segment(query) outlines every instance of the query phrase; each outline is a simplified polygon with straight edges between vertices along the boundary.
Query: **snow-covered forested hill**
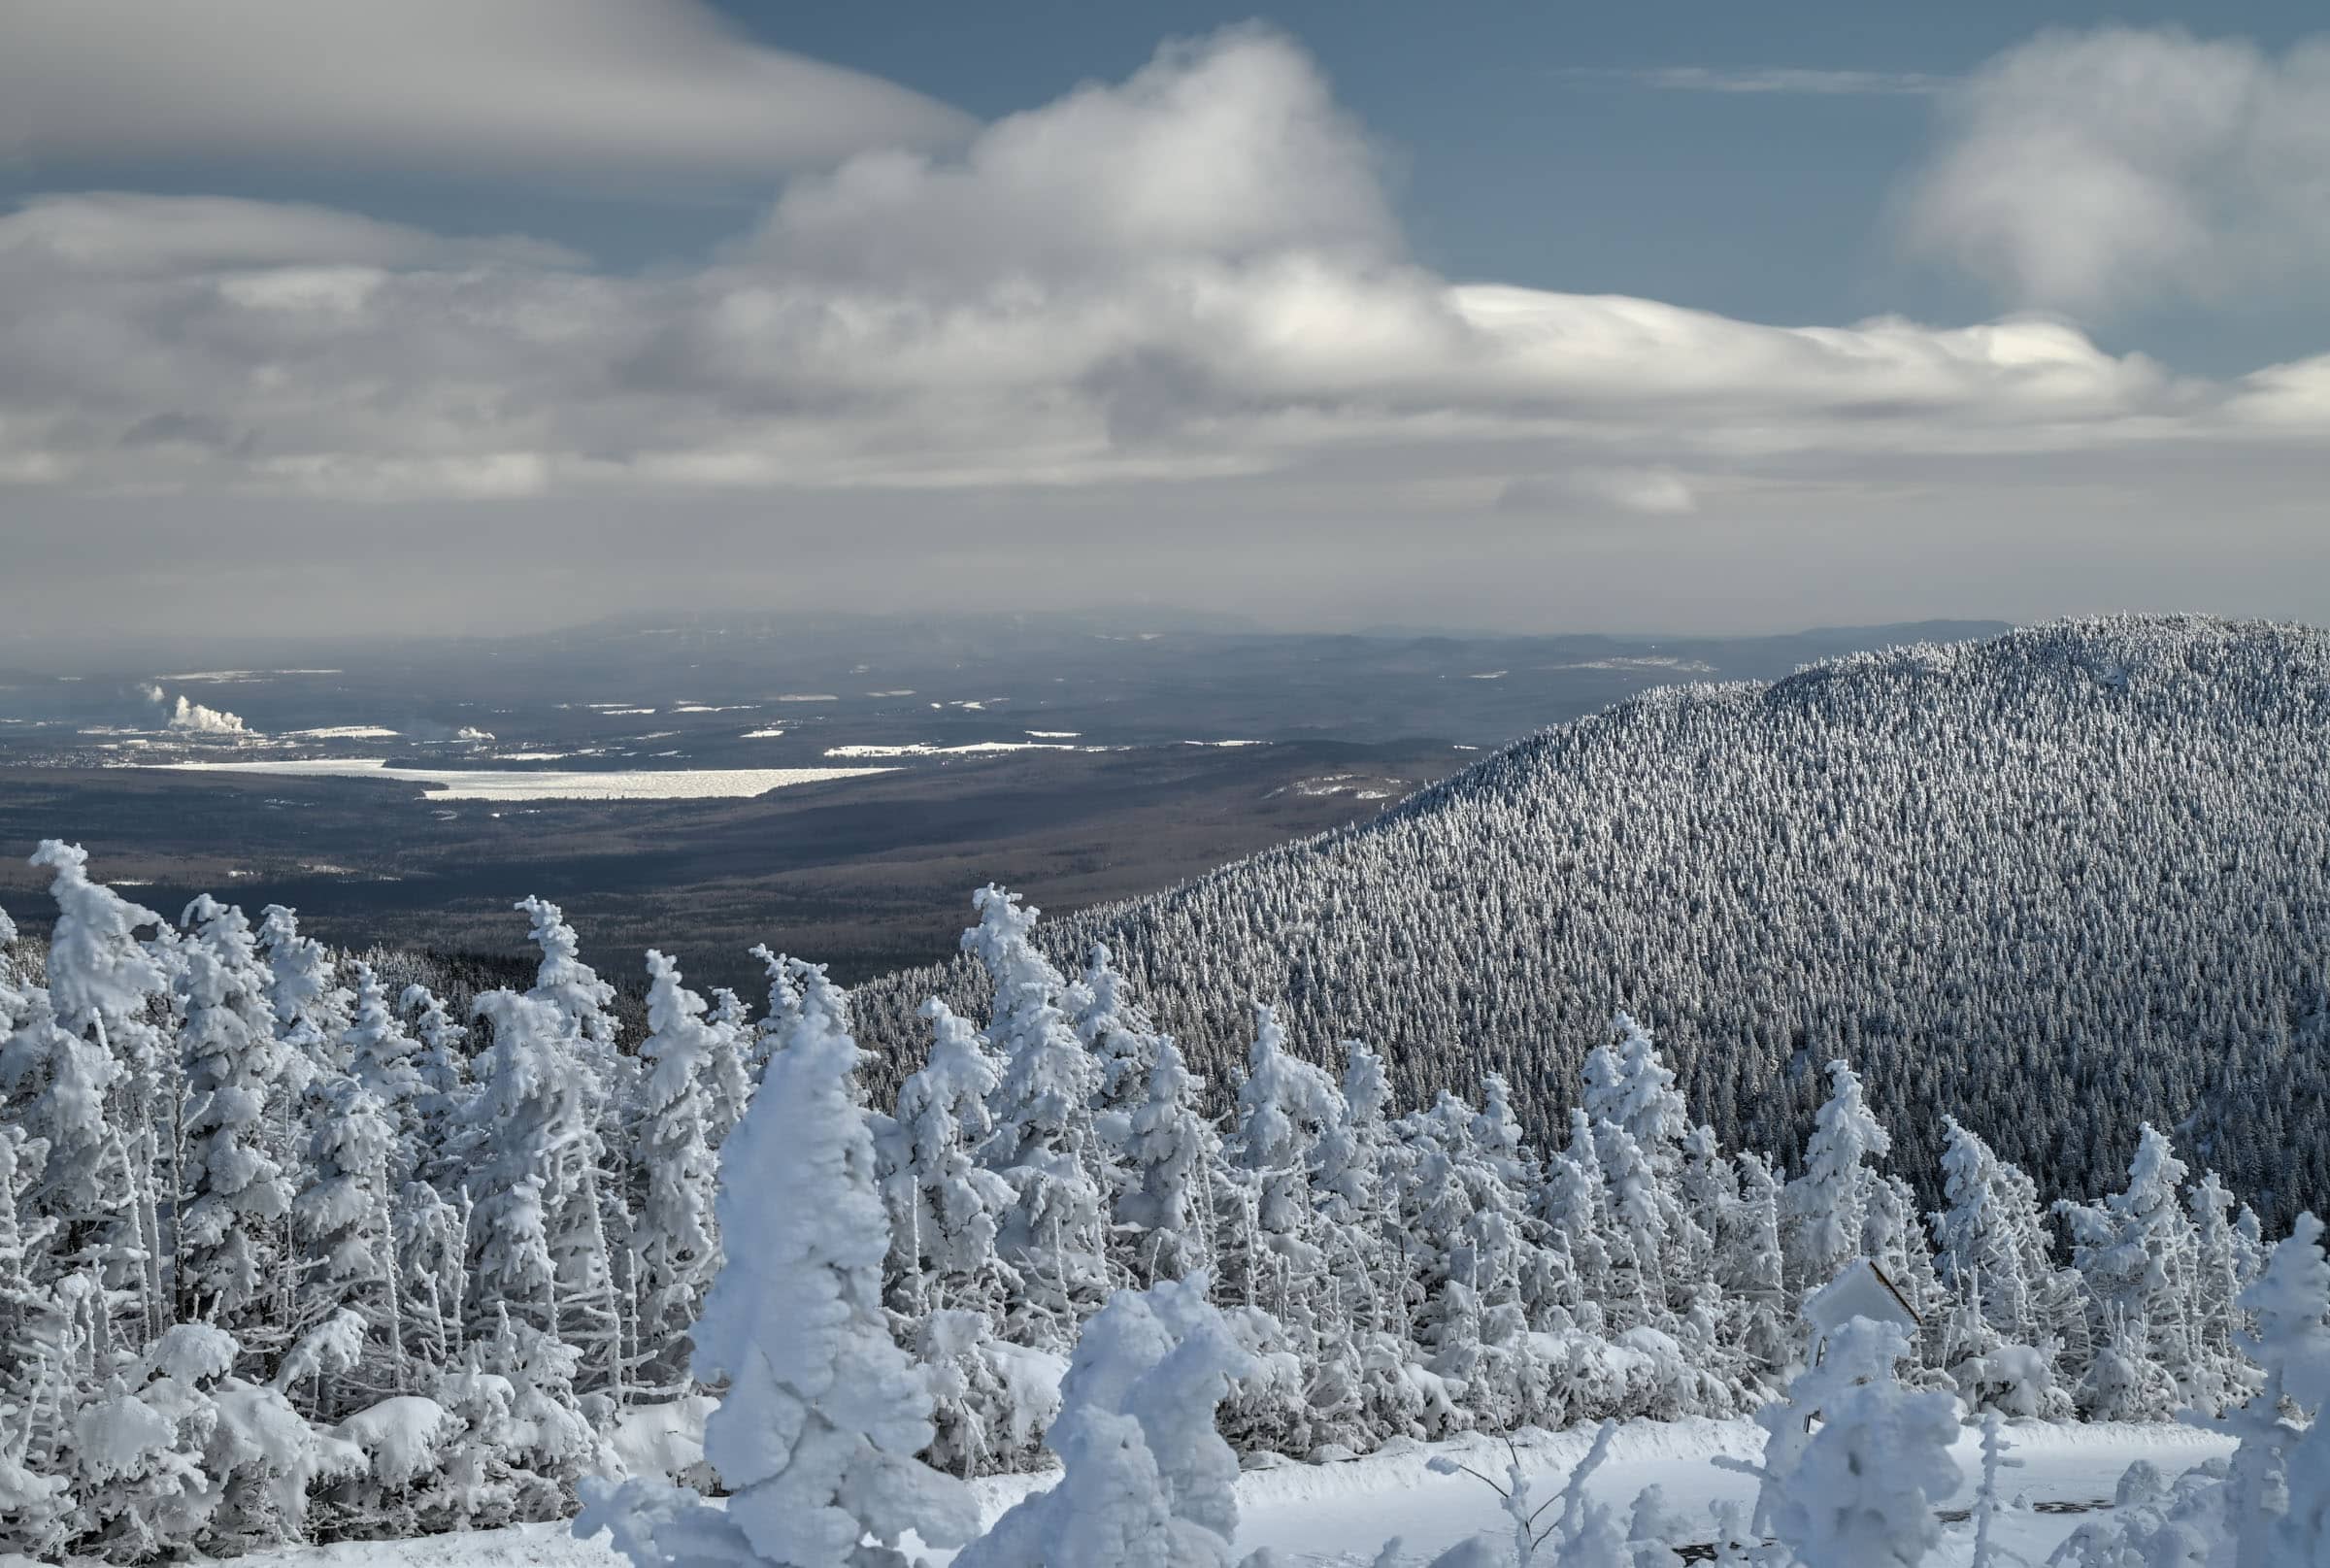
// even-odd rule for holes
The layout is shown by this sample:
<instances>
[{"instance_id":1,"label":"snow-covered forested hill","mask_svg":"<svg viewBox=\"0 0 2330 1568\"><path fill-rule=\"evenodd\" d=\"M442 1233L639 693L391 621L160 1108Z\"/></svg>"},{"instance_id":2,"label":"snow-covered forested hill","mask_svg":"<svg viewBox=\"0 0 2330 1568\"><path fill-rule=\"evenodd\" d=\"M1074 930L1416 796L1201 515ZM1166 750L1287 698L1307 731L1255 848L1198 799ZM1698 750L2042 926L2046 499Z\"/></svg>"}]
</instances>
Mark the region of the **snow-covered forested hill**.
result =
<instances>
[{"instance_id":1,"label":"snow-covered forested hill","mask_svg":"<svg viewBox=\"0 0 2330 1568\"><path fill-rule=\"evenodd\" d=\"M1403 1104L1503 1074L1524 1125L1559 1136L1585 1053L1618 1006L1655 1028L1695 1112L1725 1141L1798 1161L1831 1056L1852 1061L1896 1135L1896 1163L1930 1203L1939 1195L1946 1114L1971 1124L2052 1196L2096 1190L2121 1167L2139 1121L2173 1127L2275 1226L2330 1200L2330 1140L2320 1137L2330 1067L2330 637L2313 629L2193 618L2121 617L2045 626L1979 644L1910 648L1825 663L1774 684L1667 688L1517 744L1369 823L1261 853L1166 894L1067 919L1043 933L1045 951L1073 968L1102 940L1199 1073L1225 1084L1248 1040L1236 1001L1274 1002L1299 1054L1320 1060L1345 1037L1374 1045ZM969 958L862 987L856 1007L867 1044L908 1072L919 1056L914 1011L932 992L966 1006L983 983Z\"/></svg>"}]
</instances>

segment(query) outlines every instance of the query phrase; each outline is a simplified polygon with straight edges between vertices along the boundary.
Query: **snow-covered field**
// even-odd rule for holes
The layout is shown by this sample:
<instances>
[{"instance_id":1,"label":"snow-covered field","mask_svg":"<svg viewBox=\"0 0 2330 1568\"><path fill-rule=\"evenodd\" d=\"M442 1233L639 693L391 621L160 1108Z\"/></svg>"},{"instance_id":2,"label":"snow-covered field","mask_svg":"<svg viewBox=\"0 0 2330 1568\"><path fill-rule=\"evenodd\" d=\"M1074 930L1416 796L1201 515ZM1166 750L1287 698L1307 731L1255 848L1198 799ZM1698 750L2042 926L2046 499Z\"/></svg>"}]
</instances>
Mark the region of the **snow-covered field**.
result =
<instances>
[{"instance_id":1,"label":"snow-covered field","mask_svg":"<svg viewBox=\"0 0 2330 1568\"><path fill-rule=\"evenodd\" d=\"M159 765L173 770L231 775L333 777L390 780L423 785L429 799L501 801L696 799L755 796L776 788L886 772L884 768L659 769L589 771L432 769L389 766L383 759L311 758L227 762L183 761Z\"/></svg>"},{"instance_id":2,"label":"snow-covered field","mask_svg":"<svg viewBox=\"0 0 2330 1568\"><path fill-rule=\"evenodd\" d=\"M848 758L895 758L928 756L973 755L1036 751L1106 751L1113 748L1039 741L1014 742L989 741L949 745L924 742L889 745L858 744L827 748L823 754L829 757Z\"/></svg>"},{"instance_id":3,"label":"snow-covered field","mask_svg":"<svg viewBox=\"0 0 2330 1568\"><path fill-rule=\"evenodd\" d=\"M1274 1548L1289 1568L1342 1568L1372 1563L1386 1540L1402 1537L1409 1558L1420 1564L1465 1536L1500 1527L1494 1497L1477 1480L1432 1474L1426 1463L1435 1454L1455 1454L1481 1468L1505 1463L1503 1445L1481 1441L1425 1446L1332 1465L1284 1465L1241 1477L1239 1551ZM2109 1424L2081 1427L2030 1424L2013 1428L2014 1456L2024 1461L2006 1488L2035 1504L2083 1504L2110 1499L2123 1470L2145 1458L2171 1476L2232 1449L2224 1438L2176 1426ZM1751 1458L1760 1449L1760 1431L1747 1422L1688 1419L1672 1422L1634 1421L1620 1430L1591 1490L1623 1510L1648 1485L1662 1487L1669 1507L1686 1518L1705 1518L1716 1500L1752 1498L1753 1483L1711 1464L1719 1453ZM350 1544L261 1553L238 1560L257 1568L483 1568L493 1565L538 1565L543 1568L616 1568L621 1560L600 1544L575 1541L563 1525L549 1524L379 1544ZM1590 1445L1591 1432L1574 1431L1523 1440L1522 1453L1543 1495L1552 1495ZM2039 1562L2088 1516L2025 1510L2002 1520L2000 1542ZM988 1519L1048 1478L991 1478L976 1484ZM1971 1557L1971 1529L1960 1524L1933 1568L1957 1568ZM1954 1454L1970 1481L1979 1462L1977 1429L1968 1428Z\"/></svg>"}]
</instances>

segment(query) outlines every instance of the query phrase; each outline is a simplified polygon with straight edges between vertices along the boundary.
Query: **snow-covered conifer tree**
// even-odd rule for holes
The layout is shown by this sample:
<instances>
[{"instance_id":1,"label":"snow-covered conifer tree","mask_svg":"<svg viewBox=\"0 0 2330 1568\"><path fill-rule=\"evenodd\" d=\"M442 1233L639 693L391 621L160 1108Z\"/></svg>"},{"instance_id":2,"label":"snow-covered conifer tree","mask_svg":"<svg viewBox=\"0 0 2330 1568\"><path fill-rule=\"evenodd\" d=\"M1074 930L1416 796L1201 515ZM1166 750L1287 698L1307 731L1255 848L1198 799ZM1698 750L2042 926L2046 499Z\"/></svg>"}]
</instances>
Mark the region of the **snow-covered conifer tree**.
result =
<instances>
[{"instance_id":1,"label":"snow-covered conifer tree","mask_svg":"<svg viewBox=\"0 0 2330 1568\"><path fill-rule=\"evenodd\" d=\"M279 1276L293 1190L284 1169L281 1110L288 1072L268 995L269 979L243 913L203 895L190 904L184 917L193 934L182 949L180 985L186 1009L179 1046L185 1064L185 1102L180 1118L182 1194L179 1205L177 1277L182 1317L215 1322L239 1335L257 1329L280 1342L283 1278Z\"/></svg>"},{"instance_id":2,"label":"snow-covered conifer tree","mask_svg":"<svg viewBox=\"0 0 2330 1568\"><path fill-rule=\"evenodd\" d=\"M707 1066L706 1090L708 1097L707 1139L716 1153L749 1107L754 1085L753 1026L743 1002L732 988L715 987L707 1021L715 1032Z\"/></svg>"},{"instance_id":3,"label":"snow-covered conifer tree","mask_svg":"<svg viewBox=\"0 0 2330 1568\"><path fill-rule=\"evenodd\" d=\"M641 1297L639 1330L642 1370L649 1387L684 1391L684 1339L718 1266L719 1252L714 1211L716 1165L712 1139L716 1105L708 1084L721 1035L705 1019L706 1002L683 985L676 962L651 950L646 959L650 982L648 1009L650 1033L639 1048L646 1069L639 1084L642 1117L640 1161L646 1176L646 1193L632 1232Z\"/></svg>"},{"instance_id":4,"label":"snow-covered conifer tree","mask_svg":"<svg viewBox=\"0 0 2330 1568\"><path fill-rule=\"evenodd\" d=\"M786 1033L793 1027L802 1000L791 977L791 960L784 954L774 951L765 945L755 945L749 953L762 962L767 978L767 1007L757 1028L750 1063L751 1076L758 1083L762 1064L781 1048Z\"/></svg>"},{"instance_id":5,"label":"snow-covered conifer tree","mask_svg":"<svg viewBox=\"0 0 2330 1568\"><path fill-rule=\"evenodd\" d=\"M2262 1376L2247 1403L2229 1414L2225 1424L2240 1440L2226 1475L2227 1510L2235 1528L2234 1568L2279 1568L2282 1564L2319 1560L2308 1555L2281 1555L2276 1522L2286 1511L2301 1516L2294 1534L2307 1530L2306 1518L2321 1510L2320 1443L2302 1459L2296 1453L2309 1433L2330 1429L2318 1417L2330 1403L2330 1262L2324 1259L2322 1223L2311 1214L2300 1215L2289 1237L2274 1249L2261 1275L2244 1292L2239 1305L2253 1317L2256 1331L2244 1342Z\"/></svg>"},{"instance_id":6,"label":"snow-covered conifer tree","mask_svg":"<svg viewBox=\"0 0 2330 1568\"><path fill-rule=\"evenodd\" d=\"M1236 1128L1224 1149L1226 1158L1250 1185L1253 1195L1254 1251L1225 1256L1223 1287L1231 1296L1262 1307L1298 1334L1314 1333L1326 1260L1314 1236L1315 1225L1311 1181L1319 1139L1344 1114L1334 1082L1320 1069L1294 1057L1285 1048L1285 1037L1272 1007L1258 1006L1248 1075L1238 1090Z\"/></svg>"},{"instance_id":7,"label":"snow-covered conifer tree","mask_svg":"<svg viewBox=\"0 0 2330 1568\"><path fill-rule=\"evenodd\" d=\"M63 1446L78 1401L66 1365L59 1304L36 1277L36 1264L53 1221L28 1218L23 1210L47 1146L30 1140L17 1126L0 1124L0 1558L12 1553L33 1560L59 1561L71 1531L72 1507Z\"/></svg>"},{"instance_id":8,"label":"snow-covered conifer tree","mask_svg":"<svg viewBox=\"0 0 2330 1568\"><path fill-rule=\"evenodd\" d=\"M911 1317L953 1309L974 1310L1001 1322L1012 1284L996 1253L997 1215L1015 1199L1012 1189L997 1174L978 1167L974 1153L991 1133L987 1103L1000 1080L970 1023L934 997L924 1004L935 1036L926 1063L901 1086L895 1117L897 1150L884 1161L883 1184L891 1229L890 1268L892 1306Z\"/></svg>"},{"instance_id":9,"label":"snow-covered conifer tree","mask_svg":"<svg viewBox=\"0 0 2330 1568\"><path fill-rule=\"evenodd\" d=\"M708 1508L690 1491L635 1479L618 1488L587 1487L578 1534L612 1529L615 1547L640 1568L674 1564L780 1564L799 1568L874 1568L905 1562L894 1549L909 1530L935 1547L957 1546L975 1532L978 1516L968 1489L916 1458L934 1438L929 1394L893 1340L882 1300L882 1264L889 1246L873 1141L852 1082L862 1054L827 1008L809 1009L768 1065L762 1089L724 1151L717 1208L726 1259L695 1329L692 1373L702 1383L727 1379L730 1389L706 1428L706 1454L730 1492L725 1510Z\"/></svg>"},{"instance_id":10,"label":"snow-covered conifer tree","mask_svg":"<svg viewBox=\"0 0 2330 1568\"><path fill-rule=\"evenodd\" d=\"M176 1189L175 1145L163 1136L182 1086L176 1054L148 1013L170 989L170 966L136 935L143 926L163 927L162 918L89 879L83 850L52 839L41 844L31 862L53 873L50 890L58 907L46 964L53 1026L112 1055L115 1070L106 1077L103 1106L78 1106L62 1118L76 1135L95 1124L105 1128L96 1148L76 1148L76 1137L50 1138L50 1164L96 1158L71 1177L90 1206L66 1217L68 1250L102 1247L107 1286L128 1289L122 1322L137 1346L156 1338L170 1318L169 1259L176 1249L162 1229L163 1194ZM52 1042L35 1048L59 1074L48 1084L48 1092L81 1093L93 1068L78 1051L59 1051Z\"/></svg>"},{"instance_id":11,"label":"snow-covered conifer tree","mask_svg":"<svg viewBox=\"0 0 2330 1568\"><path fill-rule=\"evenodd\" d=\"M1792 1285L1801 1295L1835 1278L1847 1262L1863 1253L1866 1221L1876 1176L1866 1162L1890 1152L1890 1137L1867 1107L1859 1078L1845 1060L1828 1063L1832 1093L1815 1118L1814 1130L1805 1149L1803 1172L1787 1184L1782 1200L1785 1252Z\"/></svg>"},{"instance_id":12,"label":"snow-covered conifer tree","mask_svg":"<svg viewBox=\"0 0 2330 1568\"><path fill-rule=\"evenodd\" d=\"M1753 1418L1766 1433L1764 1452L1757 1463L1717 1459L1717 1465L1756 1475L1761 1481L1754 1527L1777 1534L1786 1554L1779 1559L1805 1568L1916 1568L1941 1539L1935 1505L1954 1492L1962 1477L1948 1451L1959 1431L1955 1400L1946 1392L1907 1390L1895 1377L1895 1367L1913 1349L1898 1325L1854 1318L1829 1336L1820 1362L1796 1376L1784 1400L1766 1405Z\"/></svg>"},{"instance_id":13,"label":"snow-covered conifer tree","mask_svg":"<svg viewBox=\"0 0 2330 1568\"><path fill-rule=\"evenodd\" d=\"M423 984L408 984L399 998L398 1009L410 1020L420 1047L413 1060L423 1089L416 1108L428 1144L443 1148L445 1122L455 1115L468 1090L469 1057L464 1046L469 1030L451 1017L441 1000Z\"/></svg>"},{"instance_id":14,"label":"snow-covered conifer tree","mask_svg":"<svg viewBox=\"0 0 2330 1568\"><path fill-rule=\"evenodd\" d=\"M354 966L356 984L353 1017L343 1040L350 1074L371 1092L397 1129L401 1157L393 1175L400 1181L414 1169L421 1103L432 1089L420 1070L421 1043L406 1032L390 1008L383 982L371 964L359 960Z\"/></svg>"},{"instance_id":15,"label":"snow-covered conifer tree","mask_svg":"<svg viewBox=\"0 0 2330 1568\"><path fill-rule=\"evenodd\" d=\"M1061 1482L1015 1506L956 1557L957 1568L1049 1568L1069 1564L1109 1564L1115 1568L1231 1568L1237 1522L1237 1457L1216 1430L1215 1412L1236 1379L1254 1370L1253 1358L1207 1298L1208 1283L1202 1273L1183 1282L1162 1281L1144 1292L1120 1291L1084 1327L1062 1390L1062 1410L1046 1440L1062 1460Z\"/></svg>"},{"instance_id":16,"label":"snow-covered conifer tree","mask_svg":"<svg viewBox=\"0 0 2330 1568\"><path fill-rule=\"evenodd\" d=\"M1129 983L1115 965L1108 945L1094 942L1090 947L1070 1023L1099 1064L1098 1108L1101 1112L1124 1114L1147 1097L1148 1079L1159 1038L1145 1011L1133 999Z\"/></svg>"},{"instance_id":17,"label":"snow-covered conifer tree","mask_svg":"<svg viewBox=\"0 0 2330 1568\"><path fill-rule=\"evenodd\" d=\"M264 908L256 941L270 971L269 1000L277 1021L278 1036L292 1052L293 1089L302 1091L316 1074L348 1070L346 1038L350 1020L352 998L337 985L331 956L321 945L300 931L295 911L280 904Z\"/></svg>"},{"instance_id":18,"label":"snow-covered conifer tree","mask_svg":"<svg viewBox=\"0 0 2330 1568\"><path fill-rule=\"evenodd\" d=\"M2239 1351L2246 1324L2237 1301L2244 1286L2244 1247L2232 1215L2236 1200L2214 1171L2207 1171L2188 1190L2189 1210L2194 1227L2195 1250L2190 1305L2196 1372L2188 1393L2196 1408L2215 1413L2247 1398L2251 1390L2253 1374Z\"/></svg>"},{"instance_id":19,"label":"snow-covered conifer tree","mask_svg":"<svg viewBox=\"0 0 2330 1568\"><path fill-rule=\"evenodd\" d=\"M304 1332L346 1313L355 1315L358 1338L343 1367L319 1379L312 1415L332 1419L380 1398L415 1391L417 1382L403 1332L404 1286L395 1236L396 1169L408 1156L389 1108L366 1080L350 1074L334 1080L312 1135L311 1183L297 1197L297 1214L313 1260L301 1293L297 1329Z\"/></svg>"},{"instance_id":20,"label":"snow-covered conifer tree","mask_svg":"<svg viewBox=\"0 0 2330 1568\"><path fill-rule=\"evenodd\" d=\"M1041 1349L1063 1351L1073 1343L1075 1325L1099 1305L1106 1282L1101 1172L1106 1166L1094 1133L1091 1108L1098 1069L1055 1006L1027 945L998 939L997 1019L989 1025L989 1041L1006 1047L1002 1076L993 1099L994 1131L981 1151L981 1162L1011 1185L1014 1200L999 1217L998 1252L1023 1284L1009 1336ZM1018 912L1006 895L994 894L981 905L985 921L965 939L995 927L1017 928Z\"/></svg>"},{"instance_id":21,"label":"snow-covered conifer tree","mask_svg":"<svg viewBox=\"0 0 2330 1568\"><path fill-rule=\"evenodd\" d=\"M1184 1278L1212 1263L1213 1227L1210 1210L1220 1139L1199 1109L1200 1086L1171 1038L1157 1040L1143 1100L1129 1114L1123 1184L1115 1209L1117 1227L1129 1236L1130 1272L1143 1286Z\"/></svg>"},{"instance_id":22,"label":"snow-covered conifer tree","mask_svg":"<svg viewBox=\"0 0 2330 1568\"><path fill-rule=\"evenodd\" d=\"M574 1015L551 1001L498 990L478 998L478 1012L492 1022L493 1042L480 1061L482 1083L469 1116L491 1159L480 1172L470 1231L475 1251L473 1321L491 1322L500 1310L581 1353L578 1385L592 1391L616 1385L624 1358L623 1324L601 1211L601 1146L588 1109L599 1100Z\"/></svg>"},{"instance_id":23,"label":"snow-covered conifer tree","mask_svg":"<svg viewBox=\"0 0 2330 1568\"><path fill-rule=\"evenodd\" d=\"M2168 1139L2147 1123L2141 1127L2126 1187L2095 1204L2058 1203L2074 1238L2074 1263L2085 1281L2098 1349L2079 1395L2083 1410L2097 1418L2166 1419L2203 1381L2191 1313L2198 1249L2194 1228L2178 1193L2187 1168L2174 1153Z\"/></svg>"}]
</instances>

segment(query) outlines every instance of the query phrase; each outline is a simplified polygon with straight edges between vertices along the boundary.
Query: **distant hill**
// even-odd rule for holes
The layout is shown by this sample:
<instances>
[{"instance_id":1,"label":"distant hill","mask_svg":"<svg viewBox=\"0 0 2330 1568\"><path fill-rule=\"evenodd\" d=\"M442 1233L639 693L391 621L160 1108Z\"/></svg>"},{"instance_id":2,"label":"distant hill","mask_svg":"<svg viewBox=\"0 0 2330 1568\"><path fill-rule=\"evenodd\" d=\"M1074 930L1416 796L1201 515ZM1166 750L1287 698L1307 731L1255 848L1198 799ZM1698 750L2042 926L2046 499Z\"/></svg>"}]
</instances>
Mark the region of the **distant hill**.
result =
<instances>
[{"instance_id":1,"label":"distant hill","mask_svg":"<svg viewBox=\"0 0 2330 1568\"><path fill-rule=\"evenodd\" d=\"M1540 1130L1564 1111L1581 1058L1621 1006L1657 1028L1698 1115L1725 1138L1795 1160L1826 1058L1852 1059L1897 1137L1896 1165L1930 1187L1945 1112L1962 1118L2056 1194L2114 1185L2142 1118L2171 1127L2276 1220L2330 1201L2324 1089L2330 1018L2330 638L2315 629L2185 617L2114 617L1839 658L1776 682L1661 688L1515 744L1368 822L1266 851L1161 894L1053 923L1046 942L1064 963L1103 938L1167 1026L1217 1083L1245 1053L1248 999L1277 1000L1302 1050L1321 1057L1347 1036L1384 1048L1407 1101L1502 1071ZM911 971L860 990L857 1015L868 1043L915 1063L923 1046L911 1007L933 990L971 1001L967 967Z\"/></svg>"}]
</instances>

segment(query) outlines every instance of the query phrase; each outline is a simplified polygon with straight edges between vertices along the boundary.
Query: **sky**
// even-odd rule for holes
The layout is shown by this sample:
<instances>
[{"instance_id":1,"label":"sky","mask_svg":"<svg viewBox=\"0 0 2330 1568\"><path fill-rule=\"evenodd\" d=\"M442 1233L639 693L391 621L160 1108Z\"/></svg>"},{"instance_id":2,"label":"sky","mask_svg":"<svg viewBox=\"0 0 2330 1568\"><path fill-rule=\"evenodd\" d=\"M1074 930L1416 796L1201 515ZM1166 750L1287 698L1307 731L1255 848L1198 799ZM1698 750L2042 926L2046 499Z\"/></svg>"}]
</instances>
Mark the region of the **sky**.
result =
<instances>
[{"instance_id":1,"label":"sky","mask_svg":"<svg viewBox=\"0 0 2330 1568\"><path fill-rule=\"evenodd\" d=\"M0 11L0 645L128 636L525 631L630 611L1193 606L1297 628L1402 624L1529 630L1746 631L1949 616L2031 619L2121 608L2330 619L2330 30L2310 5L1683 3L1600 8L1322 0L1255 13L1208 5L704 4L702 0L82 0Z\"/></svg>"}]
</instances>

